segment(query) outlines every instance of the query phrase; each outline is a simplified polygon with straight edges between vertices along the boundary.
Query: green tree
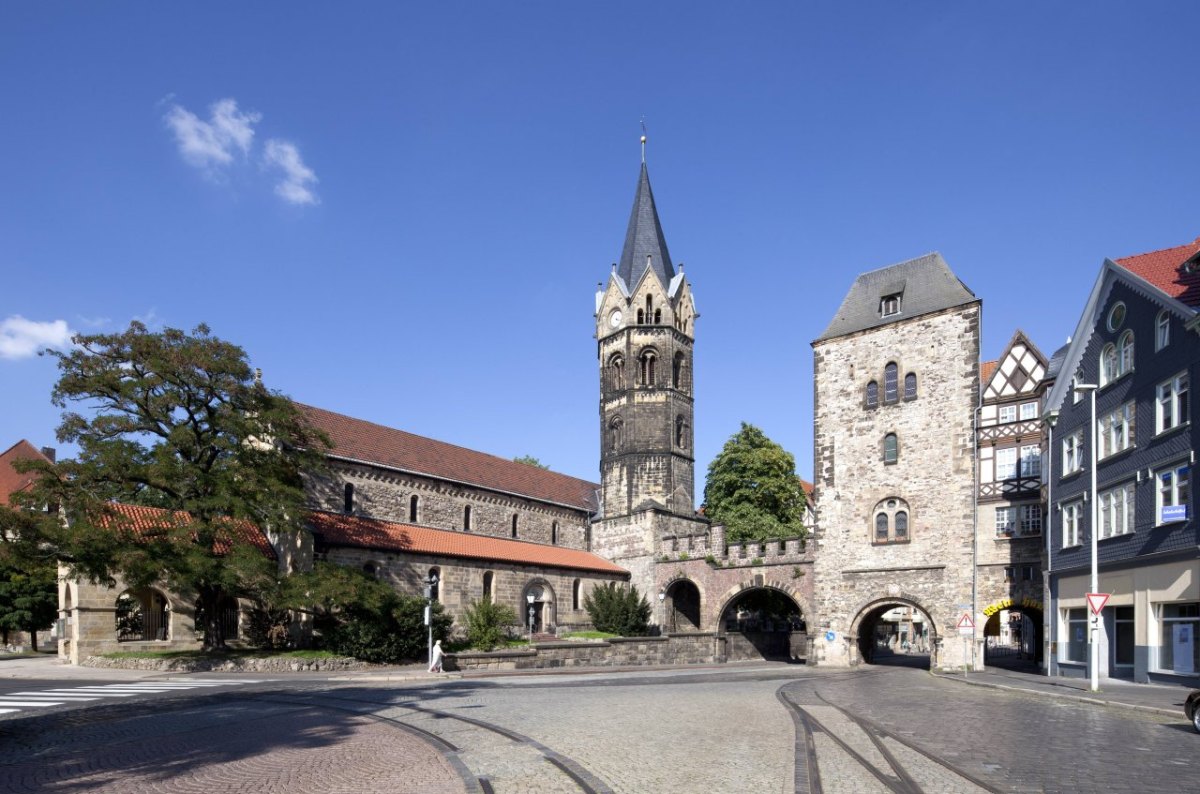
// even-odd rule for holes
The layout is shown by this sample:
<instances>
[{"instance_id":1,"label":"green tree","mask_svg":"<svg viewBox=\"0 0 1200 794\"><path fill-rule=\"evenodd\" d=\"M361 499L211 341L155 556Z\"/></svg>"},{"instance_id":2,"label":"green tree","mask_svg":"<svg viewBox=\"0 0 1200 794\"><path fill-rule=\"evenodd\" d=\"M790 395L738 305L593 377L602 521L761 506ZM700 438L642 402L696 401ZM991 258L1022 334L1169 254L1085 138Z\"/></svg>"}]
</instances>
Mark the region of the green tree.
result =
<instances>
[{"instance_id":1,"label":"green tree","mask_svg":"<svg viewBox=\"0 0 1200 794\"><path fill-rule=\"evenodd\" d=\"M76 335L69 351L45 351L56 359L61 374L51 396L56 406L83 405L88 416L65 409L57 439L80 446L77 459L29 465L40 477L28 498L32 503L62 505L69 529L41 532L38 546L51 549L77 575L112 585L118 575L134 588L161 582L176 592L194 594L203 621L204 649L224 649L225 643L217 606L221 596L252 597L276 580L275 564L255 545L259 528L283 535L301 531L304 512L302 473L320 470L328 440L309 427L289 399L261 386L240 347L212 336L202 324L190 334L170 328L154 333L137 321L121 334ZM162 508L164 512L147 526L133 528L113 502Z\"/></svg>"},{"instance_id":2,"label":"green tree","mask_svg":"<svg viewBox=\"0 0 1200 794\"><path fill-rule=\"evenodd\" d=\"M615 582L608 582L592 589L585 597L584 606L596 630L627 637L634 636L645 636L648 632L651 608L645 597L639 594L636 586L625 587Z\"/></svg>"},{"instance_id":3,"label":"green tree","mask_svg":"<svg viewBox=\"0 0 1200 794\"><path fill-rule=\"evenodd\" d=\"M532 466L541 469L549 469L549 467L541 462L537 457L529 455L514 457L514 462Z\"/></svg>"},{"instance_id":4,"label":"green tree","mask_svg":"<svg viewBox=\"0 0 1200 794\"><path fill-rule=\"evenodd\" d=\"M480 600L471 602L465 610L464 616L468 638L471 647L478 650L489 651L503 644L506 638L508 627L518 624L518 619L514 609L508 605L495 603L486 596Z\"/></svg>"},{"instance_id":5,"label":"green tree","mask_svg":"<svg viewBox=\"0 0 1200 794\"><path fill-rule=\"evenodd\" d=\"M359 569L319 561L312 571L294 575L280 581L279 586L269 597L271 607L289 609L311 615L324 647L337 653L376 663L395 663L425 658L429 632L424 623L425 598L397 593L392 587L375 579ZM453 621L439 602L433 602L431 616L434 639L446 639Z\"/></svg>"},{"instance_id":6,"label":"green tree","mask_svg":"<svg viewBox=\"0 0 1200 794\"><path fill-rule=\"evenodd\" d=\"M759 428L743 422L739 431L731 437L709 467L705 489L705 515L716 523L725 524L729 541L760 541L804 536L806 532L802 522L806 505L805 494L795 470L794 457L766 436Z\"/></svg>"},{"instance_id":7,"label":"green tree","mask_svg":"<svg viewBox=\"0 0 1200 794\"><path fill-rule=\"evenodd\" d=\"M38 651L36 632L50 627L56 618L58 605L56 568L52 565L43 565L30 569L23 569L0 564L0 628L6 645L11 631L29 632L33 651Z\"/></svg>"}]
</instances>

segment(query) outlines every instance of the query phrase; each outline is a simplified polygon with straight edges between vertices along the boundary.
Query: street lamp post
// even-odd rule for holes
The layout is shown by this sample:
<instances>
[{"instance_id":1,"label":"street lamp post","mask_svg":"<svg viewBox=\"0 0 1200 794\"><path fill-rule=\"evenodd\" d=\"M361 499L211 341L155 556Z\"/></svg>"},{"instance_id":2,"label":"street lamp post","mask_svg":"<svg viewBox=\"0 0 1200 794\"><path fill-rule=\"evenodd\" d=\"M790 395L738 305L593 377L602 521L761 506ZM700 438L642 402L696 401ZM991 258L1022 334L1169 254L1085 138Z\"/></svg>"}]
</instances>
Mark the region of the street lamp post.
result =
<instances>
[{"instance_id":1,"label":"street lamp post","mask_svg":"<svg viewBox=\"0 0 1200 794\"><path fill-rule=\"evenodd\" d=\"M1097 464L1098 457L1096 425L1096 398L1097 384L1076 384L1075 391L1087 391L1090 395L1090 500L1090 593L1099 592L1098 577L1098 523ZM1089 608L1090 615L1089 652L1090 691L1099 691L1099 650L1098 645L1099 615Z\"/></svg>"}]
</instances>

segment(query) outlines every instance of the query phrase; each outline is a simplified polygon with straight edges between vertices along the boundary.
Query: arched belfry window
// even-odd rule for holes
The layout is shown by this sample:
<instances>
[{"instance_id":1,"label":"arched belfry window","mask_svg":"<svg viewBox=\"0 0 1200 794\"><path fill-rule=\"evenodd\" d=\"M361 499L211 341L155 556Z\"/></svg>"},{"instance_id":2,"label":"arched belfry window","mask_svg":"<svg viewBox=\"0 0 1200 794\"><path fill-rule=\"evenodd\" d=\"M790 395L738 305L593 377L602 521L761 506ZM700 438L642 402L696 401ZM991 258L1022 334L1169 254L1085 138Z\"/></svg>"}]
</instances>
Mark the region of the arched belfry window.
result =
<instances>
[{"instance_id":1,"label":"arched belfry window","mask_svg":"<svg viewBox=\"0 0 1200 794\"><path fill-rule=\"evenodd\" d=\"M624 358L622 354L618 353L612 356L609 361L609 384L611 389L616 390L620 390L625 388L624 370Z\"/></svg>"},{"instance_id":2,"label":"arched belfry window","mask_svg":"<svg viewBox=\"0 0 1200 794\"><path fill-rule=\"evenodd\" d=\"M656 385L656 377L655 373L656 361L656 354L650 350L643 351L639 359L640 369L640 383L644 386L652 386Z\"/></svg>"},{"instance_id":3,"label":"arched belfry window","mask_svg":"<svg viewBox=\"0 0 1200 794\"><path fill-rule=\"evenodd\" d=\"M643 309L637 309L637 324L641 325L645 323L645 315Z\"/></svg>"},{"instance_id":4,"label":"arched belfry window","mask_svg":"<svg viewBox=\"0 0 1200 794\"><path fill-rule=\"evenodd\" d=\"M646 297L646 304L645 313L646 321L650 322L652 317L654 316L653 307L653 301L652 296L648 295Z\"/></svg>"},{"instance_id":5,"label":"arched belfry window","mask_svg":"<svg viewBox=\"0 0 1200 794\"><path fill-rule=\"evenodd\" d=\"M677 415L675 422L675 445L681 449L686 449L688 445L688 426L685 418L681 415Z\"/></svg>"},{"instance_id":6,"label":"arched belfry window","mask_svg":"<svg viewBox=\"0 0 1200 794\"><path fill-rule=\"evenodd\" d=\"M866 408L871 409L878 407L878 382L873 380L866 385Z\"/></svg>"},{"instance_id":7,"label":"arched belfry window","mask_svg":"<svg viewBox=\"0 0 1200 794\"><path fill-rule=\"evenodd\" d=\"M917 378L916 374L911 372L906 374L904 381L904 400L908 401L917 398Z\"/></svg>"},{"instance_id":8,"label":"arched belfry window","mask_svg":"<svg viewBox=\"0 0 1200 794\"><path fill-rule=\"evenodd\" d=\"M661 309L656 309L654 312L654 324L661 324Z\"/></svg>"},{"instance_id":9,"label":"arched belfry window","mask_svg":"<svg viewBox=\"0 0 1200 794\"><path fill-rule=\"evenodd\" d=\"M672 386L677 389L684 389L684 373L685 357L682 351L675 353L672 364Z\"/></svg>"},{"instance_id":10,"label":"arched belfry window","mask_svg":"<svg viewBox=\"0 0 1200 794\"><path fill-rule=\"evenodd\" d=\"M884 390L884 402L888 404L895 403L898 399L898 368L896 362L889 362L885 367Z\"/></svg>"},{"instance_id":11,"label":"arched belfry window","mask_svg":"<svg viewBox=\"0 0 1200 794\"><path fill-rule=\"evenodd\" d=\"M608 429L608 451L614 453L620 451L622 445L623 427L623 421L620 416L616 416L610 421Z\"/></svg>"},{"instance_id":12,"label":"arched belfry window","mask_svg":"<svg viewBox=\"0 0 1200 794\"><path fill-rule=\"evenodd\" d=\"M906 501L897 497L890 497L879 502L872 512L872 543L877 545L901 543L906 543L910 541L910 522L911 510Z\"/></svg>"}]
</instances>

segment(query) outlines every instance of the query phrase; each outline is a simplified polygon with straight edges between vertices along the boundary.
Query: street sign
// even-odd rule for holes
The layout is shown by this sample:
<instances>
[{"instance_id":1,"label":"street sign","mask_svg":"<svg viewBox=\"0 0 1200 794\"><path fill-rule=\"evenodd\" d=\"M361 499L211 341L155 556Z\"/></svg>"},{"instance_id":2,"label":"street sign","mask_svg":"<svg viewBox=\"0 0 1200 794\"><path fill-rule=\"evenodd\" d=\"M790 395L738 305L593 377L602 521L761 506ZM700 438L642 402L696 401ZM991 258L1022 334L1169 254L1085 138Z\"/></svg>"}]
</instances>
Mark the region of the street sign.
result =
<instances>
[{"instance_id":1,"label":"street sign","mask_svg":"<svg viewBox=\"0 0 1200 794\"><path fill-rule=\"evenodd\" d=\"M957 623L957 627L960 634L965 635L969 635L974 633L975 625L971 617L968 613L963 613Z\"/></svg>"},{"instance_id":2,"label":"street sign","mask_svg":"<svg viewBox=\"0 0 1200 794\"><path fill-rule=\"evenodd\" d=\"M1090 609L1093 614L1099 616L1105 605L1109 599L1111 594L1105 593L1087 593L1086 598Z\"/></svg>"}]
</instances>

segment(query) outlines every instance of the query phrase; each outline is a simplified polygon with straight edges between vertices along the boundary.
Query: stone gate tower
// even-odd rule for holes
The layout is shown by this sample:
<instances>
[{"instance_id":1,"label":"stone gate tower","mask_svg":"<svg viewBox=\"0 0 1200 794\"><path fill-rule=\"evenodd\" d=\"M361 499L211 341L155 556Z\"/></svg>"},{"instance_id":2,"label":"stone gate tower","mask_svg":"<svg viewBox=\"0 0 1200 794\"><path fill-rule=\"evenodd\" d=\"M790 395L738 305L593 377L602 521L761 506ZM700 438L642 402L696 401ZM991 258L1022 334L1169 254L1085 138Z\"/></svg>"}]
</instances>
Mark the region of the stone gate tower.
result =
<instances>
[{"instance_id":1,"label":"stone gate tower","mask_svg":"<svg viewBox=\"0 0 1200 794\"><path fill-rule=\"evenodd\" d=\"M593 527L592 550L627 568L642 594L653 596L653 567L662 537L707 534L708 524L695 513L693 437L693 348L696 313L691 290L680 266L677 272L670 259L643 161L621 257L596 295L595 315L600 381L601 482L600 515Z\"/></svg>"},{"instance_id":2,"label":"stone gate tower","mask_svg":"<svg viewBox=\"0 0 1200 794\"><path fill-rule=\"evenodd\" d=\"M928 646L934 666L960 665L969 652L956 630L958 618L973 610L973 455L972 424L979 393L980 301L952 272L941 256L935 253L858 276L823 336L814 341L814 467L817 547L814 567L817 632L810 664L849 665L871 660L877 639L906 624L908 637Z\"/></svg>"}]
</instances>

